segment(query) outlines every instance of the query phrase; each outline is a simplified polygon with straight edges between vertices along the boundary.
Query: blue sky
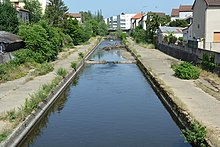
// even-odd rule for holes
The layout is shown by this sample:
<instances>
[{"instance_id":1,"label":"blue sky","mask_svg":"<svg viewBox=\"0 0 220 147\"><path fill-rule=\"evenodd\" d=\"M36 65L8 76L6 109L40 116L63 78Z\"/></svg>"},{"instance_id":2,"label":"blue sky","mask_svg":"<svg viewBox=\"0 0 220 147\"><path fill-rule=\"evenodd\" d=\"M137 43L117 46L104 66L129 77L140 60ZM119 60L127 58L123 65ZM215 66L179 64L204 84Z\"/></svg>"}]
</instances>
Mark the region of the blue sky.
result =
<instances>
[{"instance_id":1,"label":"blue sky","mask_svg":"<svg viewBox=\"0 0 220 147\"><path fill-rule=\"evenodd\" d=\"M166 14L170 14L173 7L174 8L178 8L180 4L183 5L192 5L194 1L195 0L64 0L64 2L69 8L69 12L73 12L71 13L82 11L86 11L90 10L93 13L97 12L96 11L101 9L105 18L115 15L117 15L123 12L126 13L132 13L145 12L152 11L165 12Z\"/></svg>"}]
</instances>

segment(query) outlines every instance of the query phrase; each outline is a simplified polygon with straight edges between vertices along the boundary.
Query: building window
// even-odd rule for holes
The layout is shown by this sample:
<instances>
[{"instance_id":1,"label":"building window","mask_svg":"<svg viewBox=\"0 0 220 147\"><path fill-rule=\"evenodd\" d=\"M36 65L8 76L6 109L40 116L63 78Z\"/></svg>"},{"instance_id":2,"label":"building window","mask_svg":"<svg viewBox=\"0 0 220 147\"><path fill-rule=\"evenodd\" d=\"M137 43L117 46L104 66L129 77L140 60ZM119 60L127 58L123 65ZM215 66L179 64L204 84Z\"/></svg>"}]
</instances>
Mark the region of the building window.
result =
<instances>
[{"instance_id":1,"label":"building window","mask_svg":"<svg viewBox=\"0 0 220 147\"><path fill-rule=\"evenodd\" d=\"M214 38L213 42L220 42L220 32L214 32Z\"/></svg>"},{"instance_id":2,"label":"building window","mask_svg":"<svg viewBox=\"0 0 220 147\"><path fill-rule=\"evenodd\" d=\"M199 30L200 26L198 23L198 28Z\"/></svg>"}]
</instances>

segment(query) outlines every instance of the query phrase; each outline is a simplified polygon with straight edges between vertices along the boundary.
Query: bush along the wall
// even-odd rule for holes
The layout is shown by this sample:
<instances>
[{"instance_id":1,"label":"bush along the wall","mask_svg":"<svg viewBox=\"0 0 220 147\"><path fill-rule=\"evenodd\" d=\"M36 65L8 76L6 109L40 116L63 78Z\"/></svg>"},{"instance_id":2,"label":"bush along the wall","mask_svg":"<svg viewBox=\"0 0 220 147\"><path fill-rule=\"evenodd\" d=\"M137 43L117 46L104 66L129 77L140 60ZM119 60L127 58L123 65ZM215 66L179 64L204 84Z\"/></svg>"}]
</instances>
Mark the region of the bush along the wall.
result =
<instances>
[{"instance_id":1,"label":"bush along the wall","mask_svg":"<svg viewBox=\"0 0 220 147\"><path fill-rule=\"evenodd\" d=\"M210 54L210 55L206 53L204 53L203 56L201 64L203 69L207 70L211 72L213 72L213 71L216 67L216 65L214 61L215 59L215 55L214 54Z\"/></svg>"},{"instance_id":2,"label":"bush along the wall","mask_svg":"<svg viewBox=\"0 0 220 147\"><path fill-rule=\"evenodd\" d=\"M204 147L206 146L205 142L205 138L207 133L206 132L206 128L199 123L200 122L195 121L194 120L191 124L189 129L182 130L183 132L183 134L181 136L185 138L185 141L189 143L194 147Z\"/></svg>"},{"instance_id":3,"label":"bush along the wall","mask_svg":"<svg viewBox=\"0 0 220 147\"><path fill-rule=\"evenodd\" d=\"M192 65L192 64L188 62L184 62L178 65L172 66L172 68L173 68L175 72L175 76L179 77L178 78L190 80L188 79L198 79L200 75L201 71L198 67Z\"/></svg>"}]
</instances>

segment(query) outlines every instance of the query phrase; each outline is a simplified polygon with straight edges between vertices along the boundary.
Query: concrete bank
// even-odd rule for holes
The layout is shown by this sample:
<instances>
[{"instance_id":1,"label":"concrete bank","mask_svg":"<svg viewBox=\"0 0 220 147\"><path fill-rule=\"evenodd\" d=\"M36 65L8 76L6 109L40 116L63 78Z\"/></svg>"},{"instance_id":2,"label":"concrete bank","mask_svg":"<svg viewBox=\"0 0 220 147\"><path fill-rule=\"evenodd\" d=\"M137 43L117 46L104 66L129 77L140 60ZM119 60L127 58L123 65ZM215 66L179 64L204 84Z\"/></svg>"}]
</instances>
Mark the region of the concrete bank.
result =
<instances>
[{"instance_id":1,"label":"concrete bank","mask_svg":"<svg viewBox=\"0 0 220 147\"><path fill-rule=\"evenodd\" d=\"M206 126L208 132L207 136L207 140L211 146L220 146L220 101L209 95L203 91L194 84L195 80L182 80L175 77L172 69L171 68L171 64L180 62L178 60L163 53L157 50L153 49L147 49L135 44L129 37L128 42L129 48L132 48L136 50L136 55L141 55L140 59L138 64L145 73L149 75L151 79L157 88L158 86L160 91L166 98L166 100L172 108L176 114L178 118L181 118L183 124L187 126L190 121L194 119Z\"/></svg>"},{"instance_id":2,"label":"concrete bank","mask_svg":"<svg viewBox=\"0 0 220 147\"><path fill-rule=\"evenodd\" d=\"M50 107L59 97L66 88L72 81L77 74L81 70L84 65L84 61L88 59L92 54L95 51L96 47L96 46L100 45L98 44L89 51L85 56L77 65L77 66L76 70L72 70L60 83L57 87L48 97L47 101L43 102L39 105L37 110L27 117L25 121L20 124L12 133L5 142L3 142L1 146L14 146L18 145L23 138L25 138L35 125L47 111Z\"/></svg>"}]
</instances>

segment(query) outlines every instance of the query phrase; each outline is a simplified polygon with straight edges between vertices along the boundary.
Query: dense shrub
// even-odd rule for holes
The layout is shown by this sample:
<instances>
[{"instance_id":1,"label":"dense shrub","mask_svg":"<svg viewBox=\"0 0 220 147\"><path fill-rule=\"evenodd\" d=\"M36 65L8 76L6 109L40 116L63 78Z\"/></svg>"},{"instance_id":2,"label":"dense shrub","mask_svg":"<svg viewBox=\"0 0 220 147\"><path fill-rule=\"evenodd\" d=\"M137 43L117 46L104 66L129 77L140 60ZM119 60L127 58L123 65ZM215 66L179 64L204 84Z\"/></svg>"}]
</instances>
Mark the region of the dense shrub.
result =
<instances>
[{"instance_id":1,"label":"dense shrub","mask_svg":"<svg viewBox=\"0 0 220 147\"><path fill-rule=\"evenodd\" d=\"M205 143L206 132L206 128L204 127L196 121L192 122L192 123L189 130L183 130L183 135L181 135L185 138L186 142L190 143L191 144L196 147L200 147L205 146L205 145L204 141Z\"/></svg>"},{"instance_id":2,"label":"dense shrub","mask_svg":"<svg viewBox=\"0 0 220 147\"><path fill-rule=\"evenodd\" d=\"M195 79L199 78L201 70L197 67L193 66L192 64L187 62L184 62L179 65L172 66L173 70L174 68L175 74L178 78L185 79Z\"/></svg>"},{"instance_id":3,"label":"dense shrub","mask_svg":"<svg viewBox=\"0 0 220 147\"><path fill-rule=\"evenodd\" d=\"M19 27L19 34L22 38L25 41L26 45L25 49L33 51L32 52L32 56L28 56L31 57L32 57L35 62L40 63L51 61L55 60L58 53L63 43L63 36L64 36L59 30L48 25L46 22L42 21L38 23L40 24L36 24L30 25L24 24ZM22 58L25 58L25 54L24 53Z\"/></svg>"},{"instance_id":4,"label":"dense shrub","mask_svg":"<svg viewBox=\"0 0 220 147\"><path fill-rule=\"evenodd\" d=\"M210 55L206 54L203 54L202 64L201 62L201 64L203 69L213 72L213 71L216 67L216 65L214 61L215 59L215 55L214 54Z\"/></svg>"}]
</instances>

